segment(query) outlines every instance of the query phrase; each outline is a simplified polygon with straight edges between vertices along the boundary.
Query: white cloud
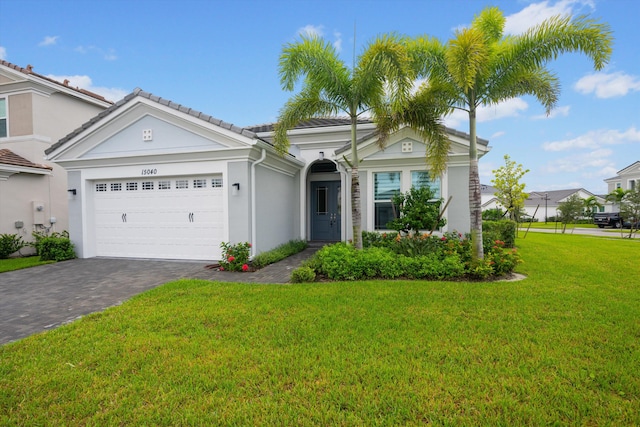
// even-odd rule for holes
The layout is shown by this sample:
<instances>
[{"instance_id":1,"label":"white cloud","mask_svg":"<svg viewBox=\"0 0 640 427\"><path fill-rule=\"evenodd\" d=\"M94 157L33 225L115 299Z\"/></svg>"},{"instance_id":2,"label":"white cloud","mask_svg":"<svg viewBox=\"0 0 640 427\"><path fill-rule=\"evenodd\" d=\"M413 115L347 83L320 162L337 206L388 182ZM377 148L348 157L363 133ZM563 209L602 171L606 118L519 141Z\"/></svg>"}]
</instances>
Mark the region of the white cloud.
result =
<instances>
[{"instance_id":1,"label":"white cloud","mask_svg":"<svg viewBox=\"0 0 640 427\"><path fill-rule=\"evenodd\" d=\"M591 131L572 139L559 141L548 142L542 143L542 148L546 151L563 151L575 149L597 149L605 146L629 143L640 142L640 131L633 126L623 132L616 130L603 130Z\"/></svg>"},{"instance_id":2,"label":"white cloud","mask_svg":"<svg viewBox=\"0 0 640 427\"><path fill-rule=\"evenodd\" d=\"M570 107L571 106L565 106L561 107L558 107L551 111L549 115L545 114L537 115L532 117L532 119L537 120L546 119L550 119L558 117L565 117L569 115Z\"/></svg>"},{"instance_id":3,"label":"white cloud","mask_svg":"<svg viewBox=\"0 0 640 427\"><path fill-rule=\"evenodd\" d=\"M560 173L565 172L570 173L585 172L590 175L596 174L602 176L599 171L608 170L614 166L614 162L609 158L613 154L613 150L607 149L598 149L587 153L575 154L562 158L556 159L548 163L542 170L547 173Z\"/></svg>"},{"instance_id":4,"label":"white cloud","mask_svg":"<svg viewBox=\"0 0 640 427\"><path fill-rule=\"evenodd\" d=\"M91 77L84 75L47 75L46 77L53 79L60 82L69 81L69 86L76 87L92 92L96 93L102 96L106 99L114 102L119 100L130 92L120 88L111 88L94 86Z\"/></svg>"},{"instance_id":5,"label":"white cloud","mask_svg":"<svg viewBox=\"0 0 640 427\"><path fill-rule=\"evenodd\" d=\"M607 98L623 96L632 91L640 91L640 78L620 72L614 73L593 73L582 78L575 83L574 89L583 94L595 93L596 97L601 98Z\"/></svg>"},{"instance_id":6,"label":"white cloud","mask_svg":"<svg viewBox=\"0 0 640 427\"><path fill-rule=\"evenodd\" d=\"M58 39L59 39L59 36L45 36L43 40L37 45L40 46L49 46L54 45L56 44Z\"/></svg>"},{"instance_id":7,"label":"white cloud","mask_svg":"<svg viewBox=\"0 0 640 427\"><path fill-rule=\"evenodd\" d=\"M479 123L510 117L514 117L519 116L520 112L524 111L528 108L528 104L520 98L513 98L492 106L482 106L477 109L476 114L477 122ZM468 123L468 113L462 110L456 109L453 113L444 119L445 126L453 128L457 128L464 123Z\"/></svg>"},{"instance_id":8,"label":"white cloud","mask_svg":"<svg viewBox=\"0 0 640 427\"><path fill-rule=\"evenodd\" d=\"M333 34L336 39L333 43L333 45L337 52L341 52L342 50L342 42L343 42L341 33L337 31L334 31L334 34Z\"/></svg>"},{"instance_id":9,"label":"white cloud","mask_svg":"<svg viewBox=\"0 0 640 427\"><path fill-rule=\"evenodd\" d=\"M116 60L117 58L117 56L114 49L109 49L104 55L104 59L110 61Z\"/></svg>"},{"instance_id":10,"label":"white cloud","mask_svg":"<svg viewBox=\"0 0 640 427\"><path fill-rule=\"evenodd\" d=\"M492 136L491 134L490 139L498 138L503 136L507 133L504 131L497 131L499 132L495 132Z\"/></svg>"},{"instance_id":11,"label":"white cloud","mask_svg":"<svg viewBox=\"0 0 640 427\"><path fill-rule=\"evenodd\" d=\"M505 30L505 34L521 34L531 27L539 24L545 20L554 16L558 15L562 16L587 13L595 10L595 3L591 0L563 0L553 3L546 1L530 4L519 12L506 17ZM589 9L588 11L582 11L585 7Z\"/></svg>"},{"instance_id":12,"label":"white cloud","mask_svg":"<svg viewBox=\"0 0 640 427\"><path fill-rule=\"evenodd\" d=\"M0 46L0 60L5 60L6 58L6 48Z\"/></svg>"},{"instance_id":13,"label":"white cloud","mask_svg":"<svg viewBox=\"0 0 640 427\"><path fill-rule=\"evenodd\" d=\"M310 24L305 26L298 29L297 34L302 36L309 37L323 37L324 33L324 28L322 25L318 26L315 26Z\"/></svg>"}]
</instances>

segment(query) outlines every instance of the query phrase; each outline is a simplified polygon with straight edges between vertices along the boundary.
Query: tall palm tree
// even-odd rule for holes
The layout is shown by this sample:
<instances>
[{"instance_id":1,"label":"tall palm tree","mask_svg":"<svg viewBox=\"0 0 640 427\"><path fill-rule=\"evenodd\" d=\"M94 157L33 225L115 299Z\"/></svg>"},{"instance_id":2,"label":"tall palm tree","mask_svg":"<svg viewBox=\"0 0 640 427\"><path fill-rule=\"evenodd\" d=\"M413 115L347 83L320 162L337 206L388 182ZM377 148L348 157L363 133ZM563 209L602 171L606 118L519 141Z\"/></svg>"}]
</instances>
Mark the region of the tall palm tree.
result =
<instances>
[{"instance_id":1,"label":"tall palm tree","mask_svg":"<svg viewBox=\"0 0 640 427\"><path fill-rule=\"evenodd\" d=\"M379 117L396 114L406 103L416 76L411 66L406 47L396 35L385 35L373 40L355 61L352 70L339 59L337 52L331 44L317 37L303 37L301 41L285 45L279 59L279 73L283 89L293 91L297 82L302 79L302 86L299 92L288 100L280 112L274 131L274 145L282 155L290 147L287 131L303 121L316 117L323 117L346 114L351 120L351 196L353 241L356 248L362 248L359 172L359 163L356 138L357 118L367 113L376 123ZM437 114L431 114L433 121L424 126L425 134L441 132ZM392 127L380 128L379 142L382 146Z\"/></svg>"},{"instance_id":2,"label":"tall palm tree","mask_svg":"<svg viewBox=\"0 0 640 427\"><path fill-rule=\"evenodd\" d=\"M483 258L481 200L476 133L476 113L480 106L494 105L514 97L532 94L545 108L548 115L555 106L560 92L559 80L546 66L548 62L563 53L577 51L592 58L595 70L601 70L610 59L613 39L609 27L583 16L576 18L557 16L546 20L520 35L504 36L505 17L498 8L488 7L476 16L469 27L457 31L445 45L435 38L423 37L407 40L411 56L419 74L427 79L416 96L426 102L445 102L451 110L458 109L468 112L470 143L469 197L471 229L474 259ZM445 161L442 156L434 156L432 164Z\"/></svg>"}]
</instances>

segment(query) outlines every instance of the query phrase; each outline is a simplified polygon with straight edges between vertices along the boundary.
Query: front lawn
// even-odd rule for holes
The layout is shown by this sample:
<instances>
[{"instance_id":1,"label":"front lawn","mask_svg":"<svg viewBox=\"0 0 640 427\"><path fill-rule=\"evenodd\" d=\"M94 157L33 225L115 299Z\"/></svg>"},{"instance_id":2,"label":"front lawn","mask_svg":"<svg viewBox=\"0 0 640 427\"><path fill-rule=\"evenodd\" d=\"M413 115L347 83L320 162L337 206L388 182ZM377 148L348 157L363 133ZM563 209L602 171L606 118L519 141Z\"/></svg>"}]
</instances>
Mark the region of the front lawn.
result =
<instances>
[{"instance_id":1,"label":"front lawn","mask_svg":"<svg viewBox=\"0 0 640 427\"><path fill-rule=\"evenodd\" d=\"M516 269L529 277L517 282L452 282L394 281L334 282L295 285L251 285L182 280L151 290L120 305L57 329L0 347L0 425L549 425L640 425L640 271L637 267L640 242L575 235L531 233L517 241L524 262Z\"/></svg>"},{"instance_id":2,"label":"front lawn","mask_svg":"<svg viewBox=\"0 0 640 427\"><path fill-rule=\"evenodd\" d=\"M32 256L30 257L24 257L4 259L0 259L0 273L10 271L22 269L50 263L55 261L42 261L39 256Z\"/></svg>"}]
</instances>

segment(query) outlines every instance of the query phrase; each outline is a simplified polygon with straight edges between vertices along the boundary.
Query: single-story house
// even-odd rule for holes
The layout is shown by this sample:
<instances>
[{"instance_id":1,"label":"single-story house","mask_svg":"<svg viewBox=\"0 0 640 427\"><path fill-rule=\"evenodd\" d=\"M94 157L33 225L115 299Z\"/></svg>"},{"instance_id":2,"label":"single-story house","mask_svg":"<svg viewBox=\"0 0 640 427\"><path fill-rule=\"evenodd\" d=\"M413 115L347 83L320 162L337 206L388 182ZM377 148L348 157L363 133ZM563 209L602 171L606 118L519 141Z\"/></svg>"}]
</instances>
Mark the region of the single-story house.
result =
<instances>
[{"instance_id":1,"label":"single-story house","mask_svg":"<svg viewBox=\"0 0 640 427\"><path fill-rule=\"evenodd\" d=\"M605 212L605 201L603 197L594 194L582 188L578 189L573 189L546 191L534 191L529 193L529 196L525 202L525 206L524 210L526 215L533 218L538 221L544 221L550 217L556 217L558 213L557 210L560 204L566 201L571 196L576 195L582 199L586 199L594 195L601 206L598 210L600 212Z\"/></svg>"},{"instance_id":2,"label":"single-story house","mask_svg":"<svg viewBox=\"0 0 640 427\"><path fill-rule=\"evenodd\" d=\"M58 82L35 72L30 65L24 68L0 59L0 234L16 234L30 242L33 232L47 233L53 231L63 231L68 229L67 174L63 167L44 159L44 151L67 134L113 104L101 96L88 91L70 86L68 81Z\"/></svg>"},{"instance_id":3,"label":"single-story house","mask_svg":"<svg viewBox=\"0 0 640 427\"><path fill-rule=\"evenodd\" d=\"M220 242L251 242L253 255L294 239L337 241L351 239L349 147L350 127L348 118L311 119L290 131L291 149L286 156L279 156L272 145L273 124L241 128L141 90L137 89L46 150L47 158L68 171L70 235L81 258L100 256L175 259L220 260ZM453 197L445 214L447 224L444 230L468 231L470 227L468 202L469 138L467 134L447 128L451 146L446 173L437 177L428 176L425 160L425 145L411 129L403 128L391 136L384 150L377 146L374 123L363 118L358 124L362 220L363 230L384 230L392 211L389 197L393 192L408 191L412 185L430 185L445 199ZM479 138L479 156L489 152L488 141Z\"/></svg>"}]
</instances>

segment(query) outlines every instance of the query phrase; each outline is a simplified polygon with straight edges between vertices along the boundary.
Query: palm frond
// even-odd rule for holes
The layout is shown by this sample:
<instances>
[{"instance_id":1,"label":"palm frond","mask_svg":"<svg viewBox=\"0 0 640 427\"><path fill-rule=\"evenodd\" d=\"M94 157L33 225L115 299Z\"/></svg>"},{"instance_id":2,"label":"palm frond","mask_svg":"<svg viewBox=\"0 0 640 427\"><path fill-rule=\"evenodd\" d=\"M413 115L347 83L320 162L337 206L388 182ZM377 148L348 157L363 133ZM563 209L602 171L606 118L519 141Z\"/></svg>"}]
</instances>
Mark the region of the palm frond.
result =
<instances>
[{"instance_id":1,"label":"palm frond","mask_svg":"<svg viewBox=\"0 0 640 427\"><path fill-rule=\"evenodd\" d=\"M480 14L476 16L472 22L472 27L484 35L486 43L489 45L494 43L502 39L506 20L501 10L496 7L488 7L483 9Z\"/></svg>"},{"instance_id":2,"label":"palm frond","mask_svg":"<svg viewBox=\"0 0 640 427\"><path fill-rule=\"evenodd\" d=\"M482 33L476 29L470 29L466 28L456 32L455 37L449 41L445 55L447 67L456 85L466 92L473 88L478 77L481 77L486 71L486 66L489 59L490 50Z\"/></svg>"},{"instance_id":3,"label":"palm frond","mask_svg":"<svg viewBox=\"0 0 640 427\"><path fill-rule=\"evenodd\" d=\"M503 75L501 80L493 82L492 86L488 87L481 101L482 105L492 105L508 99L518 97L524 95L531 95L537 98L544 107L548 115L558 102L561 89L559 80L556 75L544 68L536 68L527 70L513 70L518 72L507 75Z\"/></svg>"}]
</instances>

